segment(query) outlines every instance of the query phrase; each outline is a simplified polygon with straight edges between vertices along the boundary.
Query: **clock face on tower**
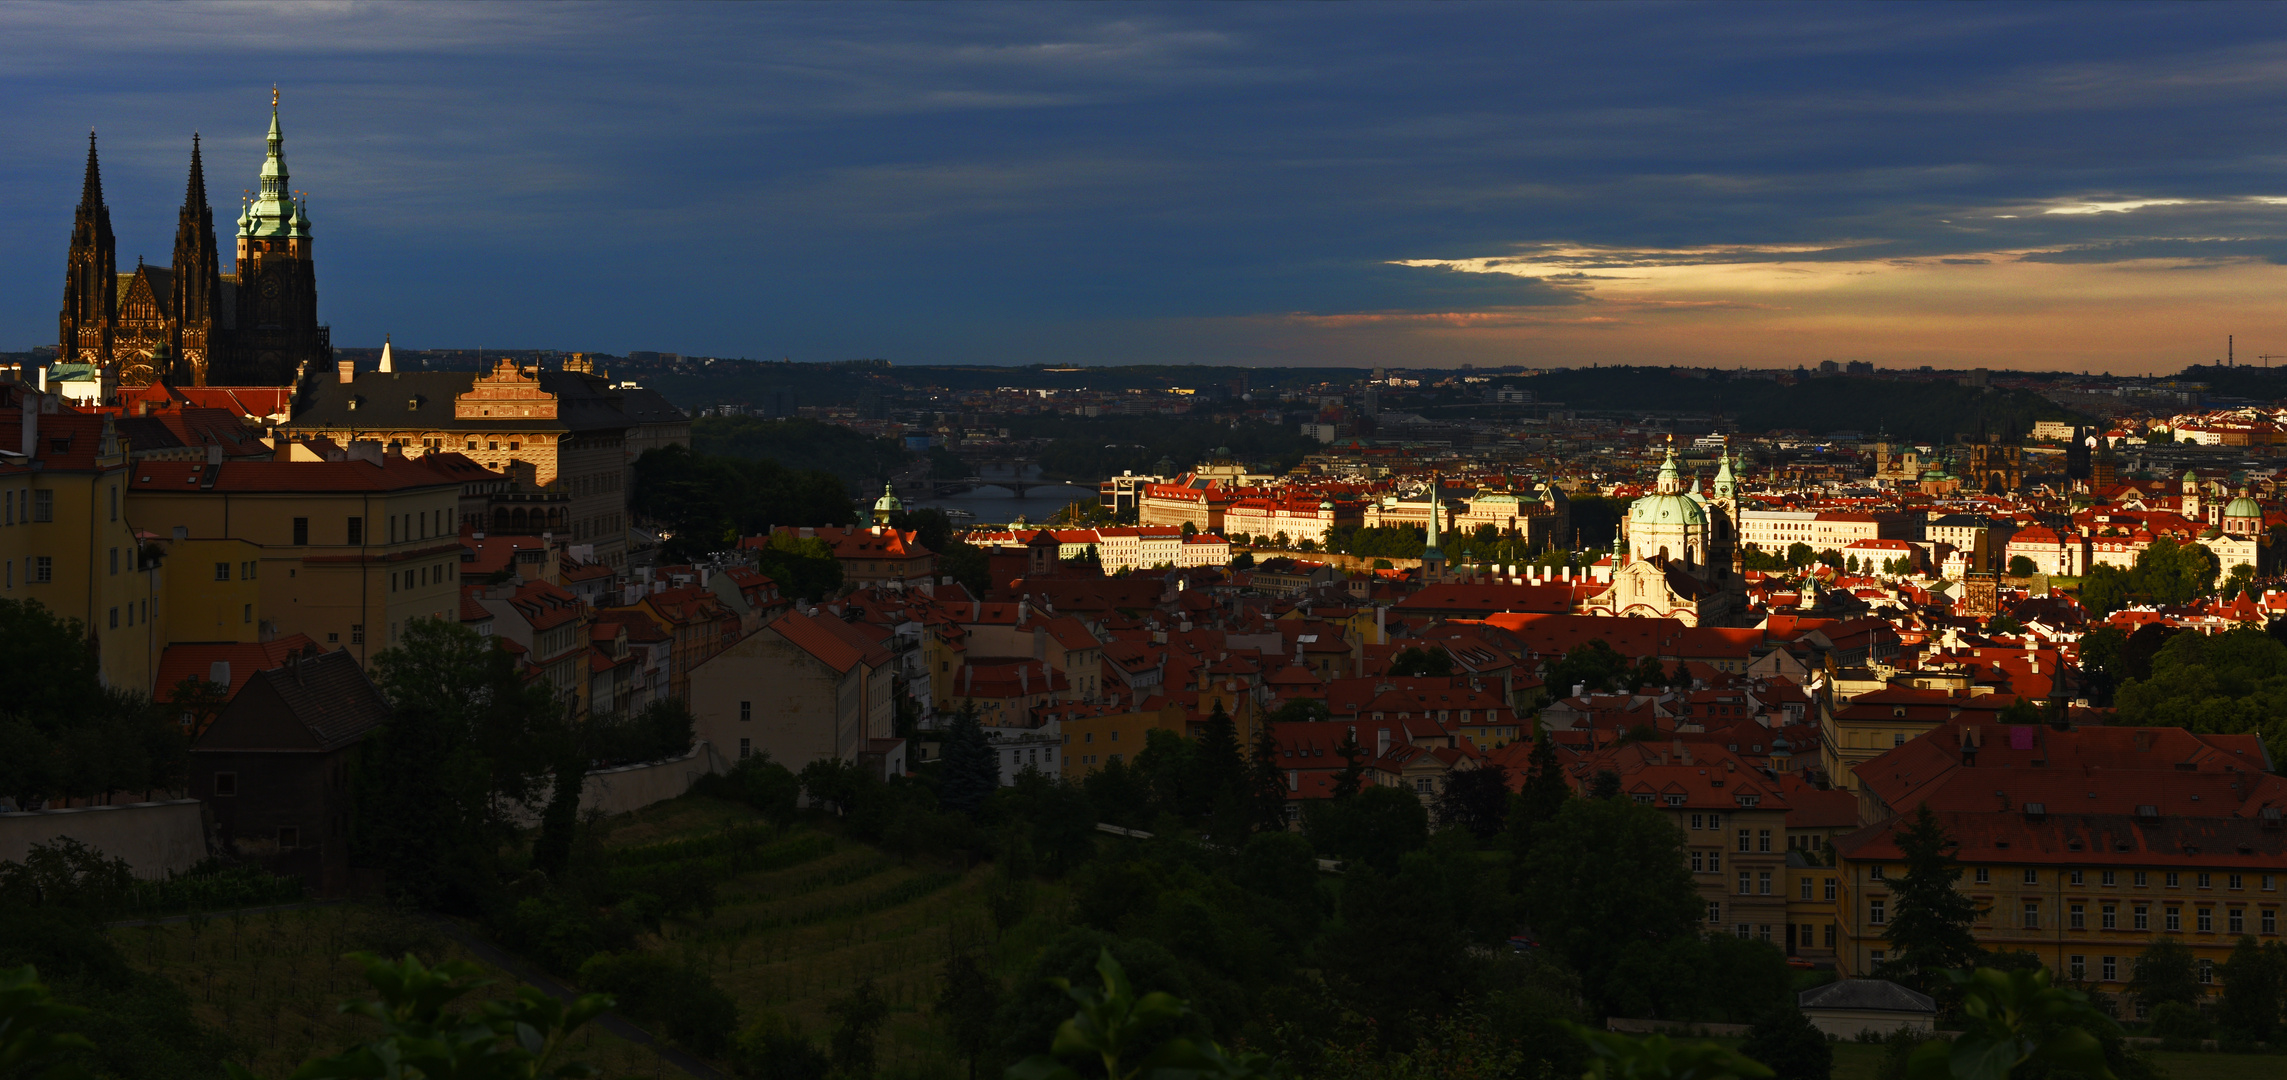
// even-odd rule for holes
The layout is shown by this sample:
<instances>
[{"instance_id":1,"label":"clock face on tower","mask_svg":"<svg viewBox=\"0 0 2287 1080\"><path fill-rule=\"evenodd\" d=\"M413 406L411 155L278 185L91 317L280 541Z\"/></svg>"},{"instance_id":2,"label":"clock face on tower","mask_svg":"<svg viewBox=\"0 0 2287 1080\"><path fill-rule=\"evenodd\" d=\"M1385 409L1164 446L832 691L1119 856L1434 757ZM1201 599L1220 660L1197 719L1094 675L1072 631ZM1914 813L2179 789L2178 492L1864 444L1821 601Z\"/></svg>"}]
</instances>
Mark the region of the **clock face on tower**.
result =
<instances>
[{"instance_id":1,"label":"clock face on tower","mask_svg":"<svg viewBox=\"0 0 2287 1080\"><path fill-rule=\"evenodd\" d=\"M261 286L262 295L266 298L273 299L277 297L280 287L278 281L275 277L269 277L264 280Z\"/></svg>"}]
</instances>

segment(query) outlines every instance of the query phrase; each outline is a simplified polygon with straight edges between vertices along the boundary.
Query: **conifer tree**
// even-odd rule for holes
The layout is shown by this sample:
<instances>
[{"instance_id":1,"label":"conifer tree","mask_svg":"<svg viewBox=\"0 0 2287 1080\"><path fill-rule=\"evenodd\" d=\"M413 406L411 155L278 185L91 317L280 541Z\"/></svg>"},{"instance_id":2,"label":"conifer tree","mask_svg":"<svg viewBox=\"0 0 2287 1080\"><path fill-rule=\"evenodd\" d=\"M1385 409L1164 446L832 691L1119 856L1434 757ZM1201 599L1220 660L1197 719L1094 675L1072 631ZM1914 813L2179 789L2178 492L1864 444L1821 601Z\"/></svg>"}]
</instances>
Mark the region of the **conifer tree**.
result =
<instances>
[{"instance_id":1,"label":"conifer tree","mask_svg":"<svg viewBox=\"0 0 2287 1080\"><path fill-rule=\"evenodd\" d=\"M1234 723L1218 701L1214 707L1200 734L1195 762L1195 776L1202 808L1209 810L1243 792L1246 768Z\"/></svg>"},{"instance_id":2,"label":"conifer tree","mask_svg":"<svg viewBox=\"0 0 2287 1080\"><path fill-rule=\"evenodd\" d=\"M974 704L963 705L944 730L942 739L940 801L946 808L965 813L974 812L1001 783L999 759L982 730Z\"/></svg>"},{"instance_id":3,"label":"conifer tree","mask_svg":"<svg viewBox=\"0 0 2287 1080\"><path fill-rule=\"evenodd\" d=\"M1969 928L1979 912L1975 902L1956 888L1963 869L1954 856L1959 844L1943 830L1926 804L1918 808L1911 825L1897 831L1893 839L1906 858L1905 874L1889 884L1895 910L1883 934L1892 947L1892 958L1883 965L1884 975L1934 995L1952 988L1943 971L1973 967L1982 953Z\"/></svg>"},{"instance_id":4,"label":"conifer tree","mask_svg":"<svg viewBox=\"0 0 2287 1080\"><path fill-rule=\"evenodd\" d=\"M1338 800L1348 798L1357 794L1363 782L1365 752L1356 739L1356 732L1354 728L1345 733L1344 739L1337 747L1337 755L1345 761L1344 767L1337 775L1332 788L1332 797Z\"/></svg>"},{"instance_id":5,"label":"conifer tree","mask_svg":"<svg viewBox=\"0 0 2287 1080\"><path fill-rule=\"evenodd\" d=\"M1258 831L1280 831L1285 829L1288 790L1285 771L1279 764L1279 747L1269 722L1259 724L1253 747L1249 773L1253 815L1253 827Z\"/></svg>"}]
</instances>

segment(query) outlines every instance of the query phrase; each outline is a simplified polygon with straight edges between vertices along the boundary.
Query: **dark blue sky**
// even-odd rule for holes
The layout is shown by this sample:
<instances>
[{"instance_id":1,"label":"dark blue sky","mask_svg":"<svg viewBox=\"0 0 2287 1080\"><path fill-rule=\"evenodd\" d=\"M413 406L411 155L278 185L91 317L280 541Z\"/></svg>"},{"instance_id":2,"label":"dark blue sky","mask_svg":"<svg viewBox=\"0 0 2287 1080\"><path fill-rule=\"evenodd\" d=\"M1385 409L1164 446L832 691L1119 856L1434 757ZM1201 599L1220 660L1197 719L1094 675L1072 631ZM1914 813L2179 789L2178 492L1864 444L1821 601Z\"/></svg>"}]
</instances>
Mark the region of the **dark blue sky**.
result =
<instances>
[{"instance_id":1,"label":"dark blue sky","mask_svg":"<svg viewBox=\"0 0 2287 1080\"><path fill-rule=\"evenodd\" d=\"M2256 5L1113 5L13 5L1 8L0 348L51 342L87 128L98 128L122 262L168 259L191 131L205 133L212 195L225 222L258 168L270 84L281 84L293 186L308 192L318 241L321 309L340 345L505 346L911 362L1788 363L1835 357L1897 363L2160 370L2216 355L2235 332L2245 354L2287 351L2287 8Z\"/></svg>"}]
</instances>

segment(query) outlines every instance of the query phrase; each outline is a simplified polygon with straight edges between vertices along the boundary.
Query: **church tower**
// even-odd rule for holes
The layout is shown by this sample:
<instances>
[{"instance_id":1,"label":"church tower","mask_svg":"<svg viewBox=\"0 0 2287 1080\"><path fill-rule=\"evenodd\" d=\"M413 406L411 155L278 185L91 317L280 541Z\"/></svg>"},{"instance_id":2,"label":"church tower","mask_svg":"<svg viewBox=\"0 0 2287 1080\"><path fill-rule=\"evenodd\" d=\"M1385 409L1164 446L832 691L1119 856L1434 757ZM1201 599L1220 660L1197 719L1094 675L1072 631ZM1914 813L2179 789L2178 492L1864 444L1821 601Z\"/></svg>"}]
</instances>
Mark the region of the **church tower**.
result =
<instances>
[{"instance_id":1,"label":"church tower","mask_svg":"<svg viewBox=\"0 0 2287 1080\"><path fill-rule=\"evenodd\" d=\"M209 369L228 344L220 330L224 326L219 251L204 176L198 137L195 133L183 206L180 208L172 262L173 310L177 325L173 365L161 375L172 385L206 386Z\"/></svg>"},{"instance_id":2,"label":"church tower","mask_svg":"<svg viewBox=\"0 0 2287 1080\"><path fill-rule=\"evenodd\" d=\"M1430 489L1429 518L1427 541L1421 557L1422 580L1425 585L1440 582L1444 579L1446 562L1440 543L1440 534L1443 523L1441 496L1442 481L1440 475L1434 472Z\"/></svg>"},{"instance_id":3,"label":"church tower","mask_svg":"<svg viewBox=\"0 0 2287 1080\"><path fill-rule=\"evenodd\" d=\"M101 186L95 133L91 131L82 196L77 208L67 262L67 277L61 312L58 361L106 365L111 362L117 289L115 240Z\"/></svg>"},{"instance_id":4,"label":"church tower","mask_svg":"<svg viewBox=\"0 0 2287 1080\"><path fill-rule=\"evenodd\" d=\"M240 282L237 290L235 341L224 378L211 381L239 385L280 385L294 382L301 371L331 364L330 332L318 323L311 230L305 204L291 193L278 111L278 94L274 88L272 117L258 194L246 204L238 221L236 256Z\"/></svg>"}]
</instances>

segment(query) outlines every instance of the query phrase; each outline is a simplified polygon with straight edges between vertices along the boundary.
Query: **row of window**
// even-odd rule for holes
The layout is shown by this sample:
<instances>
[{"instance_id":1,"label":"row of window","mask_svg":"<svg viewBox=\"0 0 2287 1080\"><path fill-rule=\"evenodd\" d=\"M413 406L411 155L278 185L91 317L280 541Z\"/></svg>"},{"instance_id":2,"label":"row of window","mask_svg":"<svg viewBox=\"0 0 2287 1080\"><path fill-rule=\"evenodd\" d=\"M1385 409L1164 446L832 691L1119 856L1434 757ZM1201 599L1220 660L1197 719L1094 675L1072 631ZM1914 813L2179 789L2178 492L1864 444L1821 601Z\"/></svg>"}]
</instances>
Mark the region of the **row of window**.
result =
<instances>
[{"instance_id":1,"label":"row of window","mask_svg":"<svg viewBox=\"0 0 2287 1080\"><path fill-rule=\"evenodd\" d=\"M48 523L54 520L54 492L50 490L12 490L0 493L0 524L11 525L22 523Z\"/></svg>"},{"instance_id":2,"label":"row of window","mask_svg":"<svg viewBox=\"0 0 2287 1080\"><path fill-rule=\"evenodd\" d=\"M2190 875L2197 889L2212 889L2217 875L2210 872L2196 872ZM2245 888L2247 876L2240 873L2230 873L2222 875L2227 890L2240 890ZM2182 888L2185 875L2176 870L2161 873L2164 888ZM2079 886L2087 884L2085 870L2073 869L2064 872L2069 885ZM2099 884L2103 886L2118 886L2120 872L2112 870L2099 871ZM2149 887L2151 874L2147 871L2132 871L2131 878L2133 887ZM1991 883L1991 867L1976 867L1973 872L1973 881L1978 884ZM2022 883L2029 885L2040 884L2039 870L2025 867L2021 872ZM2260 889L2271 892L2276 889L2276 875L2258 875Z\"/></svg>"},{"instance_id":3,"label":"row of window","mask_svg":"<svg viewBox=\"0 0 2287 1080\"><path fill-rule=\"evenodd\" d=\"M2043 924L2042 904L2038 901L2023 901L2020 910L2020 928L2032 930L2042 929ZM2224 929L2230 933L2246 933L2248 928L2247 908L2236 906L2224 909ZM2216 909L2207 905L2193 909L2194 929L2199 932L2216 932ZM2162 908L2163 930L2170 932L2184 931L2183 907L2171 905ZM2066 930L2088 930L2086 904L2067 905ZM2130 908L2130 930L2151 931L2151 906L2135 905ZM2278 915L2275 907L2258 910L2256 922L2260 932L2267 935L2278 933ZM2119 930L2119 905L2105 904L2099 907L2099 928L2106 930ZM1869 900L1869 923L1885 924L1887 915L1886 899ZM1746 892L1744 871L1741 876L1742 892Z\"/></svg>"},{"instance_id":4,"label":"row of window","mask_svg":"<svg viewBox=\"0 0 2287 1080\"><path fill-rule=\"evenodd\" d=\"M48 556L31 556L24 559L23 574L26 584L48 584L53 582L54 577L53 558ZM17 564L13 559L0 564L0 568L4 568L5 588L12 589L16 586Z\"/></svg>"},{"instance_id":5,"label":"row of window","mask_svg":"<svg viewBox=\"0 0 2287 1080\"><path fill-rule=\"evenodd\" d=\"M390 572L390 588L392 592L437 584L450 580L457 570L457 565L453 563L440 563Z\"/></svg>"}]
</instances>

